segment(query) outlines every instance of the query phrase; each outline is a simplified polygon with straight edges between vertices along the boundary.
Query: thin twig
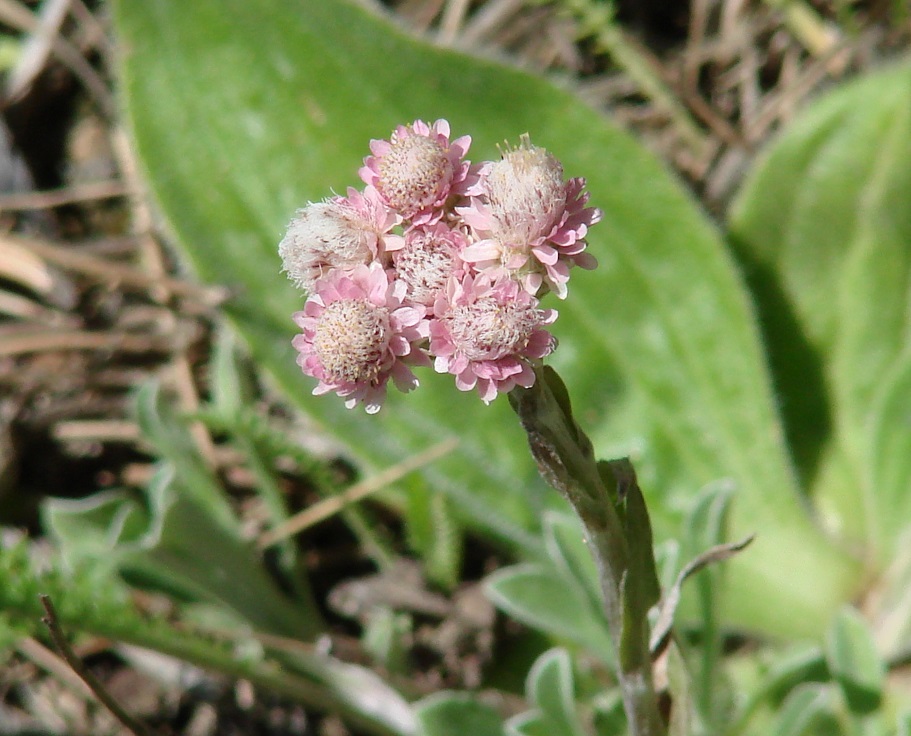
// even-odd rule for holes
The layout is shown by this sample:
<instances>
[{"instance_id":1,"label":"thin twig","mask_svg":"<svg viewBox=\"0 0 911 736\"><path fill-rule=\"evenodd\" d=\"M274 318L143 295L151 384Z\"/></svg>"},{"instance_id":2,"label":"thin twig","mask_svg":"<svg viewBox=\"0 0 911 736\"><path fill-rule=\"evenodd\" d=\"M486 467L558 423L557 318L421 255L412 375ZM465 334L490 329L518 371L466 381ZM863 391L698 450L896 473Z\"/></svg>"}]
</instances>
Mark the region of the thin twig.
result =
<instances>
[{"instance_id":1,"label":"thin twig","mask_svg":"<svg viewBox=\"0 0 911 736\"><path fill-rule=\"evenodd\" d=\"M124 710L107 691L97 678L92 674L70 646L60 628L56 610L49 595L40 595L39 597L46 614L42 619L61 655L72 669L89 688L101 704L105 707L131 732L137 736L152 736L151 731Z\"/></svg>"},{"instance_id":2,"label":"thin twig","mask_svg":"<svg viewBox=\"0 0 911 736\"><path fill-rule=\"evenodd\" d=\"M257 543L261 549L266 548L315 524L337 513L347 506L385 487L417 469L451 452L458 444L458 439L453 438L438 444L347 489L341 493L312 505L262 535Z\"/></svg>"},{"instance_id":3,"label":"thin twig","mask_svg":"<svg viewBox=\"0 0 911 736\"><path fill-rule=\"evenodd\" d=\"M0 237L0 250L17 248L24 252L30 252L44 260L62 268L109 282L145 289L164 288L181 297L197 300L206 306L216 306L227 297L227 290L217 287L206 287L187 281L172 278L166 275L151 274L136 267L120 263L113 263L106 259L82 252L70 247L62 247L50 241L31 237L17 236L7 234Z\"/></svg>"},{"instance_id":4,"label":"thin twig","mask_svg":"<svg viewBox=\"0 0 911 736\"><path fill-rule=\"evenodd\" d=\"M45 329L43 330L31 330L22 334L14 334L6 333L0 346L0 356L5 357L38 352L68 350L80 351L89 350L114 351L135 354L141 354L151 352L169 353L175 349L175 341L180 348L186 341L176 340L175 335L143 336L111 331L105 332L77 331L66 329Z\"/></svg>"},{"instance_id":5,"label":"thin twig","mask_svg":"<svg viewBox=\"0 0 911 736\"><path fill-rule=\"evenodd\" d=\"M831 56L832 50L841 43L842 35L837 26L826 22L814 8L801 0L764 0L766 5L782 12L784 23L801 44L815 57L828 57L829 70L834 73L839 73L843 68L836 57Z\"/></svg>"},{"instance_id":6,"label":"thin twig","mask_svg":"<svg viewBox=\"0 0 911 736\"><path fill-rule=\"evenodd\" d=\"M47 39L53 54L79 79L105 119L113 121L116 117L117 108L105 81L85 58L82 52L66 39L55 33ZM22 4L13 0L0 0L0 21L19 31L35 35L40 35L46 32L39 19ZM15 95L21 95L25 89L19 87L12 90Z\"/></svg>"},{"instance_id":7,"label":"thin twig","mask_svg":"<svg viewBox=\"0 0 911 736\"><path fill-rule=\"evenodd\" d=\"M26 637L16 645L17 651L33 663L54 676L68 688L81 697L87 699L93 696L92 691L80 677L56 654L34 638Z\"/></svg>"},{"instance_id":8,"label":"thin twig","mask_svg":"<svg viewBox=\"0 0 911 736\"><path fill-rule=\"evenodd\" d=\"M129 192L125 184L119 181L99 181L65 187L54 190L8 193L0 195L0 210L40 210L69 204L115 198L127 195Z\"/></svg>"},{"instance_id":9,"label":"thin twig","mask_svg":"<svg viewBox=\"0 0 911 736\"><path fill-rule=\"evenodd\" d=\"M698 157L708 149L709 139L667 84L645 48L640 45L615 22L608 6L588 0L561 0L560 4L576 18L582 34L593 37L601 51L605 53L634 80L641 91L654 105L668 115L680 136Z\"/></svg>"}]
</instances>

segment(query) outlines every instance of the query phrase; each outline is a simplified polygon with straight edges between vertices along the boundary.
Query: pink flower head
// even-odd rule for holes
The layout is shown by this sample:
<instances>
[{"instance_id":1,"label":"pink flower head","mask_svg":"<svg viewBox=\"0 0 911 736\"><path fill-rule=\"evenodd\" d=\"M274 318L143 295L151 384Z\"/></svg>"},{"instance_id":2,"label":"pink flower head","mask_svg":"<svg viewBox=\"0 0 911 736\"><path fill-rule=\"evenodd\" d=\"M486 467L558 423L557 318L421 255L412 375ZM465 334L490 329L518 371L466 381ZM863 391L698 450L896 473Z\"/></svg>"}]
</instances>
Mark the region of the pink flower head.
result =
<instances>
[{"instance_id":1,"label":"pink flower head","mask_svg":"<svg viewBox=\"0 0 911 736\"><path fill-rule=\"evenodd\" d=\"M408 287L408 298L417 303L432 307L438 295L444 291L451 276L461 277L466 268L459 254L469 244L463 233L439 222L429 227L412 228L405 234L403 247L392 253L393 262L397 275Z\"/></svg>"},{"instance_id":2,"label":"pink flower head","mask_svg":"<svg viewBox=\"0 0 911 736\"><path fill-rule=\"evenodd\" d=\"M369 414L378 412L386 395L386 385L390 377L398 388L406 393L419 385L408 364L430 365L430 360L416 345L427 338L429 327L424 306L404 303L405 285L399 281L390 281L389 275L378 262L367 265L361 264L346 272L336 271L318 280L302 311L292 316L303 332L295 337L292 344L299 353L297 363L305 374L320 379L312 394L319 395L332 391L345 398L348 409L362 402Z\"/></svg>"},{"instance_id":3,"label":"pink flower head","mask_svg":"<svg viewBox=\"0 0 911 736\"><path fill-rule=\"evenodd\" d=\"M377 190L387 205L416 225L426 224L439 220L444 212L444 204L451 194L461 193L470 183L470 163L463 160L471 143L471 136L464 136L450 142L450 126L446 120L440 119L430 125L418 119L410 126L398 126L389 140L372 140L370 144L372 155L366 158L359 174L363 181Z\"/></svg>"},{"instance_id":4,"label":"pink flower head","mask_svg":"<svg viewBox=\"0 0 911 736\"><path fill-rule=\"evenodd\" d=\"M300 288L311 290L316 280L333 269L349 269L361 264L366 264L381 256L384 251L384 238L397 238L387 233L399 222L399 218L387 208L374 190L369 187L362 193L350 187L346 197L335 197L316 203L312 203L297 212L278 247L283 263L283 269Z\"/></svg>"},{"instance_id":5,"label":"pink flower head","mask_svg":"<svg viewBox=\"0 0 911 736\"><path fill-rule=\"evenodd\" d=\"M500 161L486 163L479 171L480 181L467 192L472 195L470 204L457 210L479 239L463 253L463 258L494 278L507 275L519 281L528 293L537 295L543 283L561 298L566 298L570 267L576 265L589 269L597 266L594 257L585 252L587 228L601 219L600 209L585 207L589 195L583 192L585 181L580 178L564 181L562 164L545 149L531 145L528 135L523 135L519 147L504 152Z\"/></svg>"},{"instance_id":6,"label":"pink flower head","mask_svg":"<svg viewBox=\"0 0 911 736\"><path fill-rule=\"evenodd\" d=\"M457 389L467 391L477 387L483 401L488 404L501 392L506 392L518 385L528 388L534 384L535 376L529 360L542 358L553 351L557 341L542 327L555 322L557 311L538 309L538 300L520 288L516 281L506 278L493 283L484 275L476 277L468 275L461 280L451 279L446 293L438 297L434 307L435 317L430 324L430 351L435 357L436 372L455 374Z\"/></svg>"}]
</instances>

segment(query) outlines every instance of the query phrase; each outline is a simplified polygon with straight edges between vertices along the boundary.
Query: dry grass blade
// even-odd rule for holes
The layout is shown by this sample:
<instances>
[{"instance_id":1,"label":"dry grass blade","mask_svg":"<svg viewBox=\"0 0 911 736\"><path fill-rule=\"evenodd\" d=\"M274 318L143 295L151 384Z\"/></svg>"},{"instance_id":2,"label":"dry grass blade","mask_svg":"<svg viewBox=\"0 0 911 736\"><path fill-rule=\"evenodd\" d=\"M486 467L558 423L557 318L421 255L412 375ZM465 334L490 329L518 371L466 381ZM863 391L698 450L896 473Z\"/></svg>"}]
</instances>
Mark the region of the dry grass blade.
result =
<instances>
[{"instance_id":1,"label":"dry grass blade","mask_svg":"<svg viewBox=\"0 0 911 736\"><path fill-rule=\"evenodd\" d=\"M81 325L81 321L78 317L44 306L33 300L10 292L0 290L0 314L5 315L27 321L37 322L53 327L70 327L75 328Z\"/></svg>"},{"instance_id":2,"label":"dry grass blade","mask_svg":"<svg viewBox=\"0 0 911 736\"><path fill-rule=\"evenodd\" d=\"M172 278L166 275L150 274L132 266L114 263L106 259L79 252L70 247L63 247L46 240L8 235L0 236L0 257L7 248L12 253L27 254L34 260L39 257L60 267L102 280L106 282L143 289L163 288L178 296L190 298L209 306L215 306L224 301L227 296L227 290L216 287L204 287L190 282ZM0 258L0 265L5 260Z\"/></svg>"},{"instance_id":3,"label":"dry grass blade","mask_svg":"<svg viewBox=\"0 0 911 736\"><path fill-rule=\"evenodd\" d=\"M116 115L116 106L106 83L85 58L80 50L71 43L54 32L48 36L49 47L57 58L66 65L84 86L104 116L112 121ZM40 21L23 5L15 0L0 0L0 21L20 31L38 36L48 33ZM13 93L20 94L25 90L19 89L8 90L8 96L13 97Z\"/></svg>"},{"instance_id":4,"label":"dry grass blade","mask_svg":"<svg viewBox=\"0 0 911 736\"><path fill-rule=\"evenodd\" d=\"M39 295L46 296L53 292L55 287L55 277L43 259L31 249L21 242L17 242L9 238L0 238L0 277L20 285Z\"/></svg>"},{"instance_id":5,"label":"dry grass blade","mask_svg":"<svg viewBox=\"0 0 911 736\"><path fill-rule=\"evenodd\" d=\"M138 443L142 438L142 434L136 422L125 420L105 420L74 420L62 421L55 425L53 432L54 438L60 441L119 442Z\"/></svg>"},{"instance_id":6,"label":"dry grass blade","mask_svg":"<svg viewBox=\"0 0 911 736\"><path fill-rule=\"evenodd\" d=\"M16 650L23 656L32 662L53 675L70 689L83 697L92 697L93 693L86 683L69 667L64 664L58 656L34 638L28 637L21 640L16 646Z\"/></svg>"},{"instance_id":7,"label":"dry grass blade","mask_svg":"<svg viewBox=\"0 0 911 736\"><path fill-rule=\"evenodd\" d=\"M334 515L347 506L395 482L408 474L453 451L459 442L456 437L437 444L433 447L352 486L336 496L321 501L300 512L261 536L257 543L261 549L269 547Z\"/></svg>"},{"instance_id":8,"label":"dry grass blade","mask_svg":"<svg viewBox=\"0 0 911 736\"><path fill-rule=\"evenodd\" d=\"M33 329L23 333L10 333L0 334L0 357L5 357L37 352L56 351L91 350L113 351L142 354L152 352L168 354L180 347L180 341L175 339L174 335L155 336L151 335L136 335L113 331L103 332L77 331L61 329Z\"/></svg>"},{"instance_id":9,"label":"dry grass blade","mask_svg":"<svg viewBox=\"0 0 911 736\"><path fill-rule=\"evenodd\" d=\"M128 189L121 181L104 181L72 186L52 191L40 191L10 194L0 194L0 211L42 210L64 205L126 196L130 193Z\"/></svg>"}]
</instances>

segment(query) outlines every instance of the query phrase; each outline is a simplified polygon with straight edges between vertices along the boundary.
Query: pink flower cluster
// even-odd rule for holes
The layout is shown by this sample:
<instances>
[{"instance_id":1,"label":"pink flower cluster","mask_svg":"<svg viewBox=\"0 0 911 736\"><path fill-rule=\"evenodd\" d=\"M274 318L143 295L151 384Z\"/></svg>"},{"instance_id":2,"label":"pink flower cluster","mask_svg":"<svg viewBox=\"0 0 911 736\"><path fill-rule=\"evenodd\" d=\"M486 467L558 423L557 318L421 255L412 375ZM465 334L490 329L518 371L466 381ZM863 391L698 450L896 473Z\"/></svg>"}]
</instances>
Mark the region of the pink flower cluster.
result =
<instances>
[{"instance_id":1,"label":"pink flower cluster","mask_svg":"<svg viewBox=\"0 0 911 736\"><path fill-rule=\"evenodd\" d=\"M556 341L545 328L556 320L556 310L539 308L539 300L548 290L565 299L570 267L595 268L595 259L585 251L587 229L601 218L600 210L588 207L583 178L564 180L562 164L551 154L523 136L518 147L504 151L500 160L473 165L465 159L471 140L467 135L451 141L449 122L439 119L431 125L419 120L395 130L389 140L374 140L359 174L366 187L308 205L297 212L278 248L288 277L308 293L304 308L293 316L301 331L293 340L302 372L319 380L313 394L334 392L345 398L349 408L363 402L368 413L379 411L390 379L403 392L418 386L412 367L432 364L437 372L453 374L459 390L477 389L485 403L516 386L530 387L536 378L531 364L552 352Z\"/></svg>"}]
</instances>

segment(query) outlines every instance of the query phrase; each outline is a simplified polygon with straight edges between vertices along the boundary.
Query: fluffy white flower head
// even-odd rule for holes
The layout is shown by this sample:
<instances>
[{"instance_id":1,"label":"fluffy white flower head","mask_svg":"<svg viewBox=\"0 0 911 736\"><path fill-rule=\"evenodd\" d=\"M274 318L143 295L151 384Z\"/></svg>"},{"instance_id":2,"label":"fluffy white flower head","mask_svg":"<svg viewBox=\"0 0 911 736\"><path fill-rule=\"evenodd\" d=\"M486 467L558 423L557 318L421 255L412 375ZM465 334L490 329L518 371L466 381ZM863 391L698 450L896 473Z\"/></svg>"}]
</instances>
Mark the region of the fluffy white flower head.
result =
<instances>
[{"instance_id":1,"label":"fluffy white flower head","mask_svg":"<svg viewBox=\"0 0 911 736\"><path fill-rule=\"evenodd\" d=\"M296 285L308 291L312 289L316 280L333 269L349 269L361 264L367 264L379 256L382 249L382 237L397 223L397 218L383 207L376 194L368 188L364 194L350 188L347 197L336 197L308 205L296 213L279 245L279 253L283 263L283 269Z\"/></svg>"},{"instance_id":2,"label":"fluffy white flower head","mask_svg":"<svg viewBox=\"0 0 911 736\"><path fill-rule=\"evenodd\" d=\"M521 137L519 146L504 153L501 159L490 166L486 173L486 184L487 202L491 218L491 231L494 238L505 244L526 244L548 235L565 210L566 196L562 164L545 149L532 145L527 134Z\"/></svg>"},{"instance_id":3,"label":"fluffy white flower head","mask_svg":"<svg viewBox=\"0 0 911 736\"><path fill-rule=\"evenodd\" d=\"M463 258L493 278L507 276L519 282L530 295L542 295L547 288L561 298L566 298L570 267L575 265L593 269L597 261L585 251L587 228L601 218L601 211L584 206L588 199L582 179L563 180L563 167L555 157L544 149L531 144L528 135L523 135L519 146L504 153L499 161L484 164L479 171L479 181L468 190L471 200L468 206L458 207L457 211L472 230L476 240L463 252Z\"/></svg>"}]
</instances>

